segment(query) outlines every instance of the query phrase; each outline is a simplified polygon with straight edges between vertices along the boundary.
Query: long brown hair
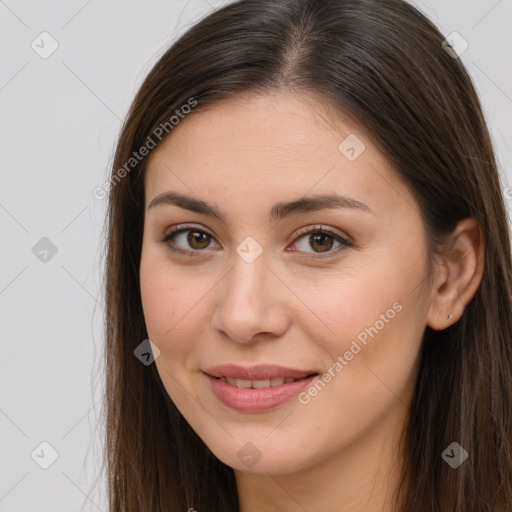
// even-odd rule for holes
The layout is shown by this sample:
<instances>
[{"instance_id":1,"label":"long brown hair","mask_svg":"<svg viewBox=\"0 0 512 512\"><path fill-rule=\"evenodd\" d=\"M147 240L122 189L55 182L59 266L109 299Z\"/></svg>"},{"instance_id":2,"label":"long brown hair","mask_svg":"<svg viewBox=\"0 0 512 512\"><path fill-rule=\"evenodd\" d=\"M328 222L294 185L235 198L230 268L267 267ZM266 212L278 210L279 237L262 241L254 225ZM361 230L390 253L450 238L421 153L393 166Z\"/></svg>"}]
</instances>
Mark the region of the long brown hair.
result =
<instances>
[{"instance_id":1,"label":"long brown hair","mask_svg":"<svg viewBox=\"0 0 512 512\"><path fill-rule=\"evenodd\" d=\"M473 216L479 224L485 245L485 263L481 283L460 320L443 331L425 330L418 378L405 433L404 468L400 491L403 512L504 512L512 508L512 273L510 233L495 157L477 94L461 61L443 48L444 37L426 17L403 0L241 0L213 12L190 28L163 55L149 73L136 96L123 127L115 154L109 191L105 276L106 326L105 366L106 376L105 418L106 424L105 461L110 512L164 512L195 509L201 512L233 512L239 510L234 471L214 456L181 415L166 392L154 364L145 367L134 355L134 350L147 336L141 303L139 275L144 214L143 174L147 158L136 153L157 133L172 134L169 119L193 99L198 103L192 110L250 91L264 93L277 89L307 93L360 123L411 189L422 211L431 262L442 250L442 241L459 220ZM469 459L455 471L441 457L443 450L456 440L469 454Z\"/></svg>"}]
</instances>

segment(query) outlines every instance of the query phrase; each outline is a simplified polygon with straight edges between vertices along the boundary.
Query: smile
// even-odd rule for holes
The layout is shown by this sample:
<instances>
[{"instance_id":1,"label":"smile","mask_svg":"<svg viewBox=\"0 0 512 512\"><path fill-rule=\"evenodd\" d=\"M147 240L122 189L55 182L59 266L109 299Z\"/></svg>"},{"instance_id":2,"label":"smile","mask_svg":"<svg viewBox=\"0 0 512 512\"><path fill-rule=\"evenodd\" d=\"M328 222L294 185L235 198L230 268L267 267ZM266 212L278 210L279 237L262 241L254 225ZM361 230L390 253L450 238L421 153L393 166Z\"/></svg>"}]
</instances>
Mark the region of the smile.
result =
<instances>
[{"instance_id":1,"label":"smile","mask_svg":"<svg viewBox=\"0 0 512 512\"><path fill-rule=\"evenodd\" d=\"M269 411L287 402L295 397L304 389L311 384L313 380L320 376L317 372L293 370L271 365L262 365L255 367L247 368L231 365L225 365L202 372L209 381L210 388L217 400L231 409L248 413Z\"/></svg>"},{"instance_id":2,"label":"smile","mask_svg":"<svg viewBox=\"0 0 512 512\"><path fill-rule=\"evenodd\" d=\"M240 379L232 377L226 377L222 376L224 377L219 377L220 380L229 384L236 387L240 388L249 389L247 388L262 389L272 387L279 386L285 383L289 383L294 382L301 379L297 379L289 377L274 377L270 379L254 380Z\"/></svg>"}]
</instances>

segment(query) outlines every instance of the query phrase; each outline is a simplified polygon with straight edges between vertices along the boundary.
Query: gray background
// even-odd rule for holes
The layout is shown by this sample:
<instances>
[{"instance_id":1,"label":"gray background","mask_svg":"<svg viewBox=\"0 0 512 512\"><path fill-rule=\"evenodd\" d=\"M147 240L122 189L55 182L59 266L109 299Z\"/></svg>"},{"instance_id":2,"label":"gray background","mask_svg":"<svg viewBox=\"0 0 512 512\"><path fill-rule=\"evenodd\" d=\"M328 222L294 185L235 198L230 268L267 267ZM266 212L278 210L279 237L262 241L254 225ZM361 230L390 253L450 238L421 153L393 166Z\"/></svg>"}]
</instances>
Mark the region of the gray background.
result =
<instances>
[{"instance_id":1,"label":"gray background","mask_svg":"<svg viewBox=\"0 0 512 512\"><path fill-rule=\"evenodd\" d=\"M102 479L96 484L102 435L100 413L103 378L101 368L103 298L101 286L101 240L106 201L93 198L92 190L105 182L121 122L141 81L168 45L204 14L226 2L209 0L171 1L116 1L86 0L33 2L14 0L0 1L0 35L2 42L0 88L2 163L2 186L0 190L0 218L2 238L2 263L0 267L0 292L2 355L0 362L0 512L107 510ZM413 2L438 25L445 35L457 30L470 45L461 56L476 84L487 116L501 168L502 183L509 213L512 205L510 137L512 133L512 0L478 0L466 1L428 0ZM34 40L39 52L49 52L52 42L47 36L38 36L45 30L59 44L55 52L45 59L30 46ZM39 466L51 462L52 452L42 441L48 442L59 455L47 470Z\"/></svg>"}]
</instances>

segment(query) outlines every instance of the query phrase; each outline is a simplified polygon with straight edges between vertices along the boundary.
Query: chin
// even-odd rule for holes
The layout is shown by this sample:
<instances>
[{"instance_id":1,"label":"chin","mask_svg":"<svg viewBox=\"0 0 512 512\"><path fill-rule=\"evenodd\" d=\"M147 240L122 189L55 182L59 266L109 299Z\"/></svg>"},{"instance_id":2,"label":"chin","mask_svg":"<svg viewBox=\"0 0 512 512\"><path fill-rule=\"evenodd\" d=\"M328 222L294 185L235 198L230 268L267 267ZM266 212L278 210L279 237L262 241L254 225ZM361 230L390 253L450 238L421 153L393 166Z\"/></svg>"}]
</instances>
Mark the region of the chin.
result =
<instances>
[{"instance_id":1,"label":"chin","mask_svg":"<svg viewBox=\"0 0 512 512\"><path fill-rule=\"evenodd\" d=\"M247 473L281 475L292 473L309 466L307 454L296 449L297 443L290 442L286 446L281 443L278 447L267 439L256 440L238 441L232 440L232 444L221 446L208 446L213 454L222 462L237 471Z\"/></svg>"}]
</instances>

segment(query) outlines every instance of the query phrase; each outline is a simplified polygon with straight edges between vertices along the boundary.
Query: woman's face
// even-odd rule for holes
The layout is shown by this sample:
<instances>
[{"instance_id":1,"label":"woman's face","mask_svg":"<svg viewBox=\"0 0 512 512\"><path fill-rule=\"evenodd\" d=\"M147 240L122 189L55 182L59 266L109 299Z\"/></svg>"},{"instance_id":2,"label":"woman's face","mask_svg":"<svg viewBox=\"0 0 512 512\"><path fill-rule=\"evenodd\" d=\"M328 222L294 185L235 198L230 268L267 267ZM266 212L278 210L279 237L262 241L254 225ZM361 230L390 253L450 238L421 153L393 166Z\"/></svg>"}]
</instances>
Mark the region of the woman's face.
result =
<instances>
[{"instance_id":1,"label":"woman's face","mask_svg":"<svg viewBox=\"0 0 512 512\"><path fill-rule=\"evenodd\" d=\"M364 131L341 116L328 123L313 102L288 93L239 97L187 116L151 154L145 177L146 208L140 273L142 302L149 337L160 351L155 363L168 394L194 430L218 458L236 470L285 474L310 467L351 448L368 446L367 457L373 457L368 442L387 439L402 426L416 379L419 349L430 305L424 227L415 199ZM173 226L185 230L162 242ZM189 197L177 205L168 193Z\"/></svg>"}]
</instances>

